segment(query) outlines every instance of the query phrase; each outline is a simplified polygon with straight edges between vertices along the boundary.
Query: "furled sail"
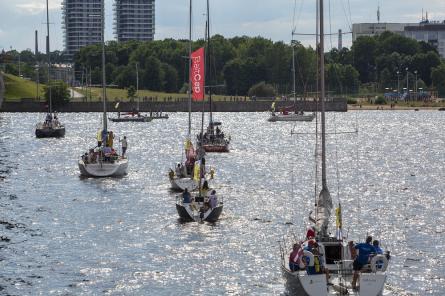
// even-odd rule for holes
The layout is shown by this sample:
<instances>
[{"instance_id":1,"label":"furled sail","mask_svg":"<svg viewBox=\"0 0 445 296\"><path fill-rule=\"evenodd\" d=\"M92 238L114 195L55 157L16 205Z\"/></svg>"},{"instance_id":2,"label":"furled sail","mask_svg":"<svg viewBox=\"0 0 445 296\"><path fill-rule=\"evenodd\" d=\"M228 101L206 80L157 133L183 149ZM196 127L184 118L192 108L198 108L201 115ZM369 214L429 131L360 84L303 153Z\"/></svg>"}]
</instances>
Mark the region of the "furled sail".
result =
<instances>
[{"instance_id":1,"label":"furled sail","mask_svg":"<svg viewBox=\"0 0 445 296\"><path fill-rule=\"evenodd\" d=\"M316 205L315 222L318 229L318 233L320 237L324 237L328 236L328 231L329 221L331 213L333 206L332 201L329 190L327 188L323 188L320 193L317 200Z\"/></svg>"}]
</instances>

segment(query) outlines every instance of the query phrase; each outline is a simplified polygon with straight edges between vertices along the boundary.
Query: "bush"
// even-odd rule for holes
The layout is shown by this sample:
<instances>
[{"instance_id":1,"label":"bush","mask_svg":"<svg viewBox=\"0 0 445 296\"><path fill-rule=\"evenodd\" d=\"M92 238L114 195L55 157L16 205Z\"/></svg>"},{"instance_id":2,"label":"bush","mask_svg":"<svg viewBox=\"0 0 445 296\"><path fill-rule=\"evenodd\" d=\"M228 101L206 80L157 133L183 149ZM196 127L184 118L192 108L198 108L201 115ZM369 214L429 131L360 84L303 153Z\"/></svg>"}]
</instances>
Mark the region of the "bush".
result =
<instances>
[{"instance_id":1,"label":"bush","mask_svg":"<svg viewBox=\"0 0 445 296\"><path fill-rule=\"evenodd\" d=\"M67 84L60 80L55 80L50 82L51 93L51 97L52 107L56 107L64 105L69 102L70 96L70 92L68 88ZM49 103L49 95L50 91L48 86L44 86L44 95L47 103Z\"/></svg>"},{"instance_id":2,"label":"bush","mask_svg":"<svg viewBox=\"0 0 445 296\"><path fill-rule=\"evenodd\" d=\"M256 84L251 87L248 92L248 96L251 97L264 97L262 98L271 97L275 97L276 95L276 91L274 87L273 86L262 81L262 82Z\"/></svg>"},{"instance_id":3,"label":"bush","mask_svg":"<svg viewBox=\"0 0 445 296\"><path fill-rule=\"evenodd\" d=\"M383 104L387 104L387 103L386 99L382 96L380 96L375 100L375 104L381 105Z\"/></svg>"},{"instance_id":4,"label":"bush","mask_svg":"<svg viewBox=\"0 0 445 296\"><path fill-rule=\"evenodd\" d=\"M353 98L347 98L347 104L357 104L357 99Z\"/></svg>"}]
</instances>

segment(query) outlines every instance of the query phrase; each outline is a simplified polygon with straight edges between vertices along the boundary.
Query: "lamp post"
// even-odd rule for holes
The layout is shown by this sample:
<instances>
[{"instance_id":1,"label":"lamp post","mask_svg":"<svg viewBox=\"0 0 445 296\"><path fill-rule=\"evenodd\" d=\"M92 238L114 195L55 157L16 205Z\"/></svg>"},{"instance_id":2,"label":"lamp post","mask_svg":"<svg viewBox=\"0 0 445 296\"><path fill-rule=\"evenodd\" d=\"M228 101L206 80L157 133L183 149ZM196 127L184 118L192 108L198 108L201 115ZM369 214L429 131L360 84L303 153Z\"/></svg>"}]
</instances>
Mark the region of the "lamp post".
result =
<instances>
[{"instance_id":1,"label":"lamp post","mask_svg":"<svg viewBox=\"0 0 445 296\"><path fill-rule=\"evenodd\" d=\"M415 86L416 100L418 100L418 95L417 80L417 72L418 74L417 70L414 71L415 77Z\"/></svg>"},{"instance_id":2,"label":"lamp post","mask_svg":"<svg viewBox=\"0 0 445 296\"><path fill-rule=\"evenodd\" d=\"M408 98L409 100L409 74L408 70L409 70L407 66L406 68L406 87Z\"/></svg>"},{"instance_id":3,"label":"lamp post","mask_svg":"<svg viewBox=\"0 0 445 296\"><path fill-rule=\"evenodd\" d=\"M400 71L395 72L397 73L397 95L400 99L400 81L399 77L400 79L399 73L400 75Z\"/></svg>"}]
</instances>

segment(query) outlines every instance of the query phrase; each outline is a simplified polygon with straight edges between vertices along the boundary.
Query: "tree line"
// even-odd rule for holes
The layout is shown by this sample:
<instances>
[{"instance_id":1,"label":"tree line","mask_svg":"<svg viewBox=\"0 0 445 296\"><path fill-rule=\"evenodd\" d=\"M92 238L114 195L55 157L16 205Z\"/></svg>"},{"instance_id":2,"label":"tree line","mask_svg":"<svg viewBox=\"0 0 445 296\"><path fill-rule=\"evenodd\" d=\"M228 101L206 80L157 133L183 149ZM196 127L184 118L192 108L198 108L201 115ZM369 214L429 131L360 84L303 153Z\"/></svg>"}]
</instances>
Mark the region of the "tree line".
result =
<instances>
[{"instance_id":1,"label":"tree line","mask_svg":"<svg viewBox=\"0 0 445 296\"><path fill-rule=\"evenodd\" d=\"M428 43L421 42L388 32L374 37L360 37L353 43L351 48L334 49L325 53L326 69L326 82L328 91L337 94L357 94L360 90L371 89L375 92L402 90L408 80L409 89L417 82L418 88L433 88L438 90L441 95L445 95L445 62L440 57L436 49ZM276 42L260 37L241 37L225 38L220 35L214 35L211 39L209 66L212 79L207 83L215 85L225 85L214 90L219 94L243 96L248 95L251 87L263 82L271 87L277 95L286 95L292 93L293 84L292 65L292 55L294 51L295 63L296 92L302 96L317 90L317 56L315 48L304 46L298 42L287 44L283 42ZM147 42L132 41L120 42L111 41L106 43L106 74L107 84L114 84L121 88L136 87L136 65L138 70L140 89L169 92L186 92L188 77L188 40L181 40L166 39ZM101 58L102 50L100 44L83 47L75 57L74 66L77 80L88 78L92 84L101 84ZM36 58L30 50L21 52L22 71L26 70L32 78ZM54 52L51 57L54 62L63 62L64 56L62 52ZM10 59L17 60L17 52L0 53L0 62L9 54ZM6 72L17 72L17 63L7 63ZM205 45L204 40L193 41L193 51ZM38 59L45 61L45 54L39 54Z\"/></svg>"}]
</instances>

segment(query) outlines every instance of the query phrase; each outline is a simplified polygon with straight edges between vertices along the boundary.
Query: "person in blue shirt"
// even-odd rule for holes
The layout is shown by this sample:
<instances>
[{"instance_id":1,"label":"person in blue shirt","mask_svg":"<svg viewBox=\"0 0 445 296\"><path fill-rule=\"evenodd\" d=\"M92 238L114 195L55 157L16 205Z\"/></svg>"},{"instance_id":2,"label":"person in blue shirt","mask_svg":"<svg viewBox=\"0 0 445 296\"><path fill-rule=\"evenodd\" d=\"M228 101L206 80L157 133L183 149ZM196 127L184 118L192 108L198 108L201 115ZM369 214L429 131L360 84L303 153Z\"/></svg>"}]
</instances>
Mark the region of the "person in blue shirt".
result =
<instances>
[{"instance_id":1,"label":"person in blue shirt","mask_svg":"<svg viewBox=\"0 0 445 296\"><path fill-rule=\"evenodd\" d=\"M383 254L383 250L379 247L379 242L378 240L374 240L373 243L374 249L375 247L376 254Z\"/></svg>"},{"instance_id":2,"label":"person in blue shirt","mask_svg":"<svg viewBox=\"0 0 445 296\"><path fill-rule=\"evenodd\" d=\"M183 203L191 203L191 198L190 193L189 193L187 188L186 187L182 195L183 199Z\"/></svg>"},{"instance_id":3,"label":"person in blue shirt","mask_svg":"<svg viewBox=\"0 0 445 296\"><path fill-rule=\"evenodd\" d=\"M358 255L355 259L353 263L353 268L354 272L352 282L352 288L356 290L356 283L358 279L359 275L359 271L361 270L364 265L368 264L369 259L370 255L375 254L376 250L372 244L372 237L368 236L365 243L362 243L356 244L354 248L359 251Z\"/></svg>"}]
</instances>

